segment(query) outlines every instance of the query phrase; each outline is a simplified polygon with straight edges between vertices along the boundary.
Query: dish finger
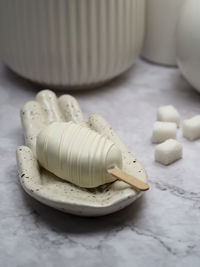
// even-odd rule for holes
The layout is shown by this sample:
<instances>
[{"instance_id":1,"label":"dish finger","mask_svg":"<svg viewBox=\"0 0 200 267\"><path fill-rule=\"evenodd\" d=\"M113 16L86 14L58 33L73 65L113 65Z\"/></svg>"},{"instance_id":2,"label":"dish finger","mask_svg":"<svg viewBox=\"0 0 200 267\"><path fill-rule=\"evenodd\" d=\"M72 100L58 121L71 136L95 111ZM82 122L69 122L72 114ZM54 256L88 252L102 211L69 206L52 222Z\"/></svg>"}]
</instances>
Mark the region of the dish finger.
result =
<instances>
[{"instance_id":1,"label":"dish finger","mask_svg":"<svg viewBox=\"0 0 200 267\"><path fill-rule=\"evenodd\" d=\"M84 122L84 117L79 104L75 98L69 95L63 95L57 99L59 104L63 114L64 114L66 122L67 121L72 121L76 123L80 123Z\"/></svg>"},{"instance_id":2,"label":"dish finger","mask_svg":"<svg viewBox=\"0 0 200 267\"><path fill-rule=\"evenodd\" d=\"M22 108L20 113L22 125L23 125L25 140L26 145L33 150L34 155L36 151L36 140L37 136L42 129L46 126L46 119L45 114L40 104L36 101L29 101Z\"/></svg>"},{"instance_id":3,"label":"dish finger","mask_svg":"<svg viewBox=\"0 0 200 267\"><path fill-rule=\"evenodd\" d=\"M37 100L39 104L40 103L46 115L47 124L56 121L60 122L65 121L64 115L62 113L58 103L58 100L55 93L49 90L41 90L36 96L36 102Z\"/></svg>"},{"instance_id":4,"label":"dish finger","mask_svg":"<svg viewBox=\"0 0 200 267\"><path fill-rule=\"evenodd\" d=\"M31 149L25 146L20 146L17 148L16 155L18 168L18 172L20 180L21 183L23 187L29 190L34 190L36 186L37 188L42 186L41 183L39 167L37 160L35 158Z\"/></svg>"}]
</instances>

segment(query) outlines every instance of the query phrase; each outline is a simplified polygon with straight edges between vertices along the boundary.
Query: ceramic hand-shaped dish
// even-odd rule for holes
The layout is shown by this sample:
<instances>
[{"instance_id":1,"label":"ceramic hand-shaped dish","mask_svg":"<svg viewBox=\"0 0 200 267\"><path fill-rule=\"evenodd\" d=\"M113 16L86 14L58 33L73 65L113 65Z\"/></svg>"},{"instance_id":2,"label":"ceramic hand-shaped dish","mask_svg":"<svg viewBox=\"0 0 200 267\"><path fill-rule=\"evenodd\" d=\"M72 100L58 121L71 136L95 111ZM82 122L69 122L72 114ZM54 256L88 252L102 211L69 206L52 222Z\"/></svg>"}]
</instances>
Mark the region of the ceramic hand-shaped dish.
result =
<instances>
[{"instance_id":1,"label":"ceramic hand-shaped dish","mask_svg":"<svg viewBox=\"0 0 200 267\"><path fill-rule=\"evenodd\" d=\"M123 171L124 171L144 182L147 182L147 175L143 167L131 154L118 136L107 122L100 115L91 115L86 123L84 120L83 115L78 103L71 95L63 95L59 98L51 91L45 90L38 93L35 101L27 102L21 110L21 118L24 131L25 141L27 146L21 146L17 148L17 162L20 181L25 191L34 198L43 203L59 210L73 214L85 216L96 216L105 215L114 212L123 208L130 204L140 196L142 195L142 192L136 191L124 182L118 180L112 183L103 185L92 189L87 189L81 188L59 178L50 172L39 166L36 156L36 139L41 130L51 123L55 122L72 121L76 123L81 123L102 135L107 135L120 150L122 154L123 162Z\"/></svg>"}]
</instances>

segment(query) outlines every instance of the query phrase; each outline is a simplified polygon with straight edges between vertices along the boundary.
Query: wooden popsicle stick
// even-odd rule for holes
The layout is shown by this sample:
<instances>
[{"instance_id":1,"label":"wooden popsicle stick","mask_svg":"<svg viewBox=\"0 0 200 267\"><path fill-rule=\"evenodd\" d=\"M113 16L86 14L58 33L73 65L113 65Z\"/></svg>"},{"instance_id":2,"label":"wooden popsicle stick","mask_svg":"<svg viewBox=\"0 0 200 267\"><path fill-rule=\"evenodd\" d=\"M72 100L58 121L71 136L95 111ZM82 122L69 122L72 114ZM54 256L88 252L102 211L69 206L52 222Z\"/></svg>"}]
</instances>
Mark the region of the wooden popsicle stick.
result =
<instances>
[{"instance_id":1,"label":"wooden popsicle stick","mask_svg":"<svg viewBox=\"0 0 200 267\"><path fill-rule=\"evenodd\" d=\"M120 180L123 181L128 184L136 190L143 191L145 191L149 189L149 185L146 183L126 173L120 169L114 168L107 171L109 172L109 173Z\"/></svg>"}]
</instances>

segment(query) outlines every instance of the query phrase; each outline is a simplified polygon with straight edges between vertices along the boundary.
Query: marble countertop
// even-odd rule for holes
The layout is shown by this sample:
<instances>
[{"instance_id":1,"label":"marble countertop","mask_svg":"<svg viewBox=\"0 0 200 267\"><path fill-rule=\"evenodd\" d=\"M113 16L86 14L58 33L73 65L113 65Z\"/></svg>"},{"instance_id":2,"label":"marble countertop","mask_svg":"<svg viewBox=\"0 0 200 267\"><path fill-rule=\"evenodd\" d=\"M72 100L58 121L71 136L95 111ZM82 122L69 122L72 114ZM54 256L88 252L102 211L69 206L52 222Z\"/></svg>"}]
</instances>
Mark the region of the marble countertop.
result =
<instances>
[{"instance_id":1,"label":"marble countertop","mask_svg":"<svg viewBox=\"0 0 200 267\"><path fill-rule=\"evenodd\" d=\"M19 109L27 101L33 99L36 92L43 88L35 85L17 76L0 63L0 120L1 124L0 139L0 266L7 267L30 267L34 266L49 267L57 266L90 267L114 266L119 267L146 267L165 266L195 267L200 266L200 169L199 165L200 155L200 141L190 142L183 138L179 129L178 139L183 145L184 155L183 159L167 167L154 162L154 147L151 143L151 137L152 125L156 117L156 110L161 105L172 104L180 111L182 119L184 119L200 113L200 95L191 88L181 75L179 70L153 65L139 60L133 68L117 79L101 88L95 90L72 93L78 100L86 116L92 113L98 113L105 117L117 131L133 153L145 166L149 176L149 181L151 188L144 196L125 209L112 215L98 218L83 218L65 214L43 205L30 197L22 190L18 180L15 156L16 147L24 143L19 116Z\"/></svg>"}]
</instances>

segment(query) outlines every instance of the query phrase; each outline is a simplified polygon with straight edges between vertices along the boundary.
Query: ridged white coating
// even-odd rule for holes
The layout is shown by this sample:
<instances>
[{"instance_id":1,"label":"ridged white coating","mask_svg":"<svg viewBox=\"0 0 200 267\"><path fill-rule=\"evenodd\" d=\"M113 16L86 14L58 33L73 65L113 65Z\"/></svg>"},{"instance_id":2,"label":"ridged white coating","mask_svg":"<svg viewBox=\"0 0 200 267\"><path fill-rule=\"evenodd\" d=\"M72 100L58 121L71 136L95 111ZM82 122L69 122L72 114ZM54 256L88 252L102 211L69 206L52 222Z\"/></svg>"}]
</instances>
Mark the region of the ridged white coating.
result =
<instances>
[{"instance_id":1,"label":"ridged white coating","mask_svg":"<svg viewBox=\"0 0 200 267\"><path fill-rule=\"evenodd\" d=\"M34 81L52 86L85 86L106 81L118 75L130 67L134 62L140 51L143 39L144 25L145 1L141 0L38 0L31 1L22 0L0 0L0 56L11 69L23 76Z\"/></svg>"},{"instance_id":2,"label":"ridged white coating","mask_svg":"<svg viewBox=\"0 0 200 267\"><path fill-rule=\"evenodd\" d=\"M120 151L108 137L104 135L101 135L87 127L71 122L54 122L41 131L37 138L37 143L36 148L38 160L43 167L53 173L57 176L72 183L81 187L92 188L117 180L107 172L108 170L115 167L122 168L122 156Z\"/></svg>"}]
</instances>

